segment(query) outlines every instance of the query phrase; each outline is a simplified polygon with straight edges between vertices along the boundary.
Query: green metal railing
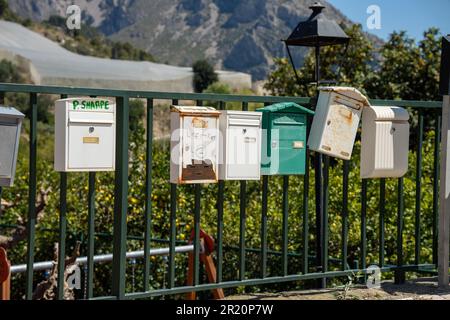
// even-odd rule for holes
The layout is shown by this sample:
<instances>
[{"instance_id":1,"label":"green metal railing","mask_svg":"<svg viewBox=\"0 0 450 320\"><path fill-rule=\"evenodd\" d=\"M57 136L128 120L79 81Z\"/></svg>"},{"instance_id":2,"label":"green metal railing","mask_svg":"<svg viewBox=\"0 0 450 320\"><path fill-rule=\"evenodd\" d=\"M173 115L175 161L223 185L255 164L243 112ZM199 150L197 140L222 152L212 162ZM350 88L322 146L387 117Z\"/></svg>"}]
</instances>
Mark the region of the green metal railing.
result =
<instances>
[{"instance_id":1,"label":"green metal railing","mask_svg":"<svg viewBox=\"0 0 450 320\"><path fill-rule=\"evenodd\" d=\"M217 224L215 261L217 266L217 283L200 283L200 249L201 185L194 185L194 286L176 286L175 260L177 203L177 185L170 184L169 236L168 279L167 288L150 290L151 271L149 254L152 238L152 171L153 115L154 103L156 99L168 100L175 104L182 100L191 100L200 105L205 101L217 101L220 109L227 109L227 103L240 102L243 110L248 110L249 102L264 105L288 101L310 106L315 102L308 98L293 97L249 96L156 92L10 84L0 84L0 104L7 93L29 93L30 114L28 220L26 285L25 298L31 300L33 291L33 265L35 261L36 215L35 209L37 186L37 102L40 94L59 95L63 98L70 96L98 96L115 98L117 107L116 130L116 161L114 207L112 281L111 297L94 297L94 262L95 236L94 232L95 212L95 173L89 173L88 202L87 275L87 299L131 299L241 286L250 286L316 279L326 286L326 279L350 275L356 271L366 272L367 241L366 226L368 181L362 180L361 196L360 265L356 267L348 265L349 205L349 187L350 161L343 161L342 184L342 204L341 257L332 259L328 253L329 226L328 221L328 199L333 190L328 189L330 157L323 157L323 184L318 186L324 200L322 208L312 208L307 205L311 194L309 179L313 171L308 151L304 181L303 194L298 194L298 201L302 202L302 217L301 250L297 253L301 258L301 271L294 274L289 273L288 257L293 253L288 251L289 206L288 193L290 178L285 175L282 182L282 223L281 270L281 276L267 276L268 246L268 212L269 176L261 177L261 248L247 248L245 235L247 212L247 182L240 181L239 207L239 233L237 279L223 282L224 244L224 204L225 182L219 180L217 198L213 200L217 202ZM440 115L441 102L372 100L372 105L409 107L418 113L417 136L417 154L415 202L415 255L414 264L405 264L403 260L404 187L403 178L398 179L397 244L397 265L387 265L385 261L386 180L381 178L379 186L379 265L382 271L395 273L396 283L404 282L406 272L416 272L434 270L436 262L439 163ZM129 98L147 99L146 131L145 190L144 239L144 254L143 291L126 293L127 218L129 125ZM433 264L420 264L421 240L421 199L422 155L425 113L434 117L435 125L433 192ZM59 261L63 261L66 253L67 221L67 173L60 173L59 238ZM309 218L317 209L322 211L319 244L320 252L315 252L316 265L312 259L309 244L310 233ZM260 277L246 278L246 253L251 250L260 255ZM58 298L62 300L64 264L58 264ZM340 266L340 270L329 271L328 265L332 261ZM318 268L316 272L310 272L311 264Z\"/></svg>"}]
</instances>

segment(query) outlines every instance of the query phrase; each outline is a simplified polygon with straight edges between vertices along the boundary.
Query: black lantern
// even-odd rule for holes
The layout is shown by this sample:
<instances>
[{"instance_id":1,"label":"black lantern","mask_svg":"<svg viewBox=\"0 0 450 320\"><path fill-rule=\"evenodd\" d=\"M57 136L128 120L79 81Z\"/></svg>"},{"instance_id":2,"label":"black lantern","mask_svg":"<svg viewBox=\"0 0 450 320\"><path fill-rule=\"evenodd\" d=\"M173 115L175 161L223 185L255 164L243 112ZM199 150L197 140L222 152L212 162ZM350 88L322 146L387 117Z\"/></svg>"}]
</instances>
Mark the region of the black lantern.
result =
<instances>
[{"instance_id":1,"label":"black lantern","mask_svg":"<svg viewBox=\"0 0 450 320\"><path fill-rule=\"evenodd\" d=\"M347 50L350 38L335 21L330 20L324 16L322 12L325 7L318 2L310 7L312 14L307 20L299 23L288 38L284 40L295 75L298 83L301 83L289 48L290 46L311 47L315 48L315 80L318 87L320 79L320 48L325 46L340 45L345 45ZM314 158L315 176L316 219L316 261L317 271L327 271L326 259L326 253L324 249L324 244L326 240L326 224L325 209L327 205L329 157L316 153ZM318 283L319 287L325 287L327 282L323 279ZM306 175L304 179L309 179Z\"/></svg>"},{"instance_id":2,"label":"black lantern","mask_svg":"<svg viewBox=\"0 0 450 320\"><path fill-rule=\"evenodd\" d=\"M288 46L314 47L315 49L316 58L315 79L318 85L320 78L320 47L336 45L348 45L350 38L336 22L325 17L322 12L325 7L317 1L315 4L309 7L312 11L311 16L305 21L299 23L288 38L284 41L298 82L300 82L290 50Z\"/></svg>"}]
</instances>

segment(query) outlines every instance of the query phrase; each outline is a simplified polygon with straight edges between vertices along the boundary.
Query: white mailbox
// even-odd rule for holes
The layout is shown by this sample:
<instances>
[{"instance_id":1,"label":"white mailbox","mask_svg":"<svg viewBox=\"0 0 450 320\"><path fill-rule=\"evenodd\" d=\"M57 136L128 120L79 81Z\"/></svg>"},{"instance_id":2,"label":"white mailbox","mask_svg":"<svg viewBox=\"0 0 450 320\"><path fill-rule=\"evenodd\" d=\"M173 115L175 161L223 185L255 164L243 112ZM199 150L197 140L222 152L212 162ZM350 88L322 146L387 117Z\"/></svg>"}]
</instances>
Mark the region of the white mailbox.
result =
<instances>
[{"instance_id":1,"label":"white mailbox","mask_svg":"<svg viewBox=\"0 0 450 320\"><path fill-rule=\"evenodd\" d=\"M16 167L20 136L21 126L24 116L21 112L11 107L0 106L0 187L4 186L8 187L13 185Z\"/></svg>"},{"instance_id":2,"label":"white mailbox","mask_svg":"<svg viewBox=\"0 0 450 320\"><path fill-rule=\"evenodd\" d=\"M55 107L55 143L54 166L56 171L64 172L93 171L111 171L115 170L115 143L116 139L115 110L115 103L107 99L87 98L71 98L57 101Z\"/></svg>"},{"instance_id":3,"label":"white mailbox","mask_svg":"<svg viewBox=\"0 0 450 320\"><path fill-rule=\"evenodd\" d=\"M224 180L260 180L261 155L261 128L262 112L232 111L222 111L220 118L220 152L219 179Z\"/></svg>"},{"instance_id":4,"label":"white mailbox","mask_svg":"<svg viewBox=\"0 0 450 320\"><path fill-rule=\"evenodd\" d=\"M172 106L171 111L171 153L170 176L170 182L177 184L210 183L217 182L218 178L219 148L219 120L220 112L213 108L207 107Z\"/></svg>"},{"instance_id":5,"label":"white mailbox","mask_svg":"<svg viewBox=\"0 0 450 320\"><path fill-rule=\"evenodd\" d=\"M370 178L388 178L401 177L405 175L408 169L409 131L409 115L406 109L395 107L374 107L365 107L362 118L361 164L361 178L365 179Z\"/></svg>"},{"instance_id":6,"label":"white mailbox","mask_svg":"<svg viewBox=\"0 0 450 320\"><path fill-rule=\"evenodd\" d=\"M321 87L313 121L308 141L308 145L311 150L334 157L346 160L350 160L363 108L369 105L368 99L354 88L344 87Z\"/></svg>"}]
</instances>

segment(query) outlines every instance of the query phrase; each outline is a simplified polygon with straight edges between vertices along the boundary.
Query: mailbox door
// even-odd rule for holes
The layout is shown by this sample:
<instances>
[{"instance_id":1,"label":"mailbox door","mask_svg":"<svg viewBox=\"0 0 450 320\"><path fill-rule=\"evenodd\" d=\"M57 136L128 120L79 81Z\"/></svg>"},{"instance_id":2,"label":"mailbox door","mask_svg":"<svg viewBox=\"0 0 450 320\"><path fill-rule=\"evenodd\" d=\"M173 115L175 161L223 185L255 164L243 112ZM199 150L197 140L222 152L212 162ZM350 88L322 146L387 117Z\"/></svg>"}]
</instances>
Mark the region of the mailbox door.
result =
<instances>
[{"instance_id":1,"label":"mailbox door","mask_svg":"<svg viewBox=\"0 0 450 320\"><path fill-rule=\"evenodd\" d=\"M274 169L279 174L304 174L305 168L306 126L305 128L306 119L305 115L297 114L291 114L273 113L271 124L272 129L271 156L272 173Z\"/></svg>"},{"instance_id":2,"label":"mailbox door","mask_svg":"<svg viewBox=\"0 0 450 320\"><path fill-rule=\"evenodd\" d=\"M103 115L105 119L103 123L97 118L98 123L93 123L83 122L83 119L76 118L69 122L68 133L69 148L68 155L68 169L91 170L106 170L114 168L114 150L115 152L114 139L113 114L111 113L107 115ZM101 114L96 117L101 119Z\"/></svg>"},{"instance_id":3,"label":"mailbox door","mask_svg":"<svg viewBox=\"0 0 450 320\"><path fill-rule=\"evenodd\" d=\"M218 130L217 125L218 119L214 117L199 117L183 116L182 159L182 170L181 179L183 182L206 181L217 181L217 168L218 146L219 142L218 137Z\"/></svg>"},{"instance_id":4,"label":"mailbox door","mask_svg":"<svg viewBox=\"0 0 450 320\"><path fill-rule=\"evenodd\" d=\"M8 178L12 176L13 164L15 152L17 137L17 132L18 128L16 124L0 124L0 177Z\"/></svg>"},{"instance_id":5,"label":"mailbox door","mask_svg":"<svg viewBox=\"0 0 450 320\"><path fill-rule=\"evenodd\" d=\"M387 121L381 121L376 123L375 144L374 174L370 177L401 177L406 173L408 166L409 131L409 123L399 123Z\"/></svg>"},{"instance_id":6,"label":"mailbox door","mask_svg":"<svg viewBox=\"0 0 450 320\"><path fill-rule=\"evenodd\" d=\"M260 133L260 121L253 119L230 119L227 134L227 175L227 179L260 179Z\"/></svg>"},{"instance_id":7,"label":"mailbox door","mask_svg":"<svg viewBox=\"0 0 450 320\"><path fill-rule=\"evenodd\" d=\"M342 99L335 99L330 107L329 114L327 118L325 133L322 142L321 148L325 151L339 158L350 160L357 131L359 125L361 110L356 108L357 106L349 101Z\"/></svg>"}]
</instances>

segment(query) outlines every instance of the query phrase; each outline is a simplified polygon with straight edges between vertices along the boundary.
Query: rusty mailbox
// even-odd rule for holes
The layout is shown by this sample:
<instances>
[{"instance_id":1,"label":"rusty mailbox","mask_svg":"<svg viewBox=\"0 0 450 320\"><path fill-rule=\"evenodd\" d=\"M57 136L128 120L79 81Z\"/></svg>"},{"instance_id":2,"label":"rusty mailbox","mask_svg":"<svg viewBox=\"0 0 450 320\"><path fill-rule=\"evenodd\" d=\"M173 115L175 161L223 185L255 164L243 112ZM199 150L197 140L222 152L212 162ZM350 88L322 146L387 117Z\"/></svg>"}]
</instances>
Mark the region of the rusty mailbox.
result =
<instances>
[{"instance_id":1,"label":"rusty mailbox","mask_svg":"<svg viewBox=\"0 0 450 320\"><path fill-rule=\"evenodd\" d=\"M211 107L171 106L171 153L170 176L170 182L177 184L210 183L218 182L219 145L219 120L220 112Z\"/></svg>"},{"instance_id":2,"label":"rusty mailbox","mask_svg":"<svg viewBox=\"0 0 450 320\"><path fill-rule=\"evenodd\" d=\"M316 111L309 136L308 145L311 150L345 160L350 160L363 108L370 105L368 99L355 88L345 87L320 87Z\"/></svg>"}]
</instances>

